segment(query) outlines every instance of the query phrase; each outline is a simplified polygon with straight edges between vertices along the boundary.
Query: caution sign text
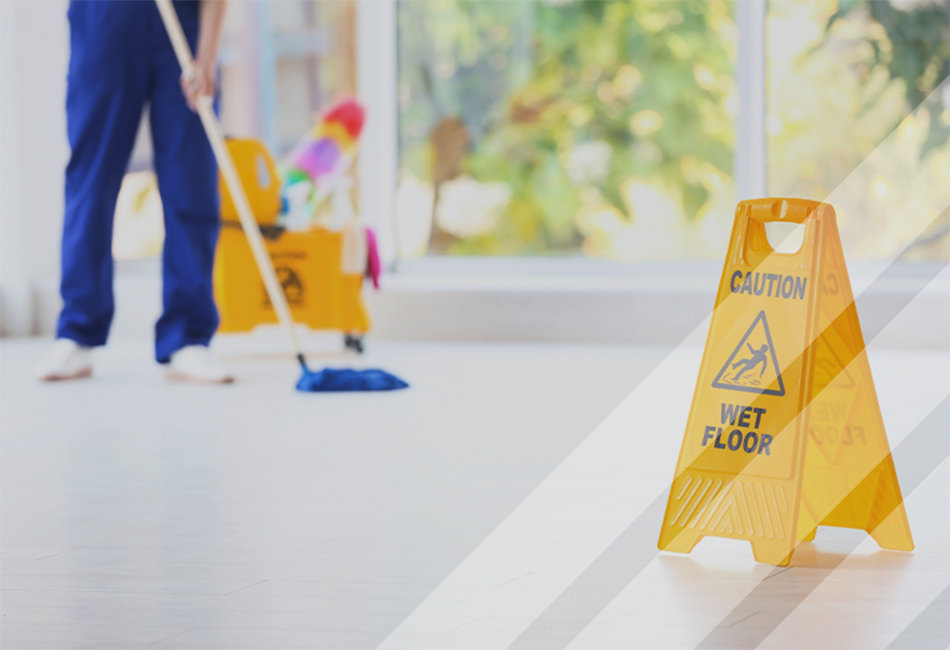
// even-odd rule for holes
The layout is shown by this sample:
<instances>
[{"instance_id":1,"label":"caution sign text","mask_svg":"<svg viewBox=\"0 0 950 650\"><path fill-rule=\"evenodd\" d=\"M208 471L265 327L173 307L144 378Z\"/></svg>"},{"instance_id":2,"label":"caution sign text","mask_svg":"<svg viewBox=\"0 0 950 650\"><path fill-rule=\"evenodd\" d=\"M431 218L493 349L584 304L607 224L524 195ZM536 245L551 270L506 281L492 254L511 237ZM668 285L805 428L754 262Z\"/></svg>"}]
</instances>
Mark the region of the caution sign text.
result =
<instances>
[{"instance_id":1,"label":"caution sign text","mask_svg":"<svg viewBox=\"0 0 950 650\"><path fill-rule=\"evenodd\" d=\"M718 449L768 455L773 436L767 433L758 432L762 422L762 416L766 414L766 409L732 404L721 404L721 423L705 426L702 441L703 446L709 444Z\"/></svg>"}]
</instances>

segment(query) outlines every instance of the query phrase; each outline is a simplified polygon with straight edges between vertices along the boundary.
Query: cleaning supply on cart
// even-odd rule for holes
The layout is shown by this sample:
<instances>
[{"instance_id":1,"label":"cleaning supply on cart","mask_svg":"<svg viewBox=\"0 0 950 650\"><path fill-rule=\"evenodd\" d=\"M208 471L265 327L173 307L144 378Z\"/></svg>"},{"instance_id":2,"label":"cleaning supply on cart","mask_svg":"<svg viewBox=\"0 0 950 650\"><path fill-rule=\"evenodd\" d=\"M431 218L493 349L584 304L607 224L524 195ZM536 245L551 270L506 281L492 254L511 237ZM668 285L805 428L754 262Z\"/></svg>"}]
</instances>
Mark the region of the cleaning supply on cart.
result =
<instances>
[{"instance_id":1,"label":"cleaning supply on cart","mask_svg":"<svg viewBox=\"0 0 950 650\"><path fill-rule=\"evenodd\" d=\"M348 98L335 104L321 116L314 127L307 135L291 152L283 166L283 181L285 201L285 212L281 217L289 229L298 229L298 225L309 226L325 201L332 198L333 228L338 228L348 217L343 203L353 204L349 197L353 182L349 176L348 171L355 157L359 138L365 121L365 109L356 99Z\"/></svg>"},{"instance_id":2,"label":"cleaning supply on cart","mask_svg":"<svg viewBox=\"0 0 950 650\"><path fill-rule=\"evenodd\" d=\"M299 232L307 230L312 226L313 216L310 203L313 192L313 185L307 180L299 180L284 187L281 194L282 198L282 208L280 216L280 224L288 230Z\"/></svg>"},{"instance_id":3,"label":"cleaning supply on cart","mask_svg":"<svg viewBox=\"0 0 950 650\"><path fill-rule=\"evenodd\" d=\"M382 267L381 262L376 235L372 229L367 227L365 231L367 247L366 276L370 278L375 289L380 289L380 279Z\"/></svg>"}]
</instances>

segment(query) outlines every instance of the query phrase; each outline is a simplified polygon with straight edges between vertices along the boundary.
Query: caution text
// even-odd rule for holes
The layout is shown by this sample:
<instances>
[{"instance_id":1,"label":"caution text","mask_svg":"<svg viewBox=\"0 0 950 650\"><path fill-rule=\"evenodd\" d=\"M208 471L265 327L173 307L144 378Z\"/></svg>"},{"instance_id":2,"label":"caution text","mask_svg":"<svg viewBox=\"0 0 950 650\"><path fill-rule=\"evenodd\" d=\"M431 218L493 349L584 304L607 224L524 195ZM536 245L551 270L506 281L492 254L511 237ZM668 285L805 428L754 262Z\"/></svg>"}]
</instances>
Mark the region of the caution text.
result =
<instances>
[{"instance_id":1,"label":"caution text","mask_svg":"<svg viewBox=\"0 0 950 650\"><path fill-rule=\"evenodd\" d=\"M730 289L733 293L789 299L800 300L804 298L807 278L775 273L745 272L737 269L730 278Z\"/></svg>"},{"instance_id":2,"label":"caution text","mask_svg":"<svg viewBox=\"0 0 950 650\"><path fill-rule=\"evenodd\" d=\"M709 425L705 426L702 439L702 447L711 444L714 448L749 453L770 455L770 446L773 439L773 435L761 433L752 429L759 429L763 417L768 411L764 408L722 403L721 408L721 425Z\"/></svg>"}]
</instances>

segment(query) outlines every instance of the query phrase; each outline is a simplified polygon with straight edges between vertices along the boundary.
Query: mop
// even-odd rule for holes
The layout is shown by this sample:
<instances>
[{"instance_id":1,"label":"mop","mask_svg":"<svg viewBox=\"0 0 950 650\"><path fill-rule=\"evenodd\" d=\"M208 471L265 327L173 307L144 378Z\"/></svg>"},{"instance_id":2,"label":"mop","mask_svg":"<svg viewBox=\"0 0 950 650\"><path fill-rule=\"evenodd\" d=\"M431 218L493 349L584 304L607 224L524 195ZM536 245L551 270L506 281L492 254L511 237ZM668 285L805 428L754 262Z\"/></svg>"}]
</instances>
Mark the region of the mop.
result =
<instances>
[{"instance_id":1,"label":"mop","mask_svg":"<svg viewBox=\"0 0 950 650\"><path fill-rule=\"evenodd\" d=\"M294 325L289 307L272 265L243 187L225 142L223 132L214 112L211 97L200 97L196 103L196 108L220 170L233 201L256 263L261 274L268 295L280 322L287 333L303 374L296 385L297 390L305 392L358 391L394 390L409 387L405 381L380 369L357 370L344 368L328 368L312 372L308 367ZM158 9L185 78L193 77L194 65L191 52L171 0L155 0Z\"/></svg>"}]
</instances>

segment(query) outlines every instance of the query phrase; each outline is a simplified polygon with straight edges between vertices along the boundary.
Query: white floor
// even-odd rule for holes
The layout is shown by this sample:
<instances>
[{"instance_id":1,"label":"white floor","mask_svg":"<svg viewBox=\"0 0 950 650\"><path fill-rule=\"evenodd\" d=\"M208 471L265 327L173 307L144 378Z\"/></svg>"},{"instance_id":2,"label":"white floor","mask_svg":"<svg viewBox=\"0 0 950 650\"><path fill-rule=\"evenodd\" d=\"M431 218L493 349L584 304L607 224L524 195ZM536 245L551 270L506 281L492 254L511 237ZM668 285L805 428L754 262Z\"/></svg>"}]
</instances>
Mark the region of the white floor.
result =
<instances>
[{"instance_id":1,"label":"white floor","mask_svg":"<svg viewBox=\"0 0 950 650\"><path fill-rule=\"evenodd\" d=\"M165 383L145 340L122 340L102 351L93 380L40 386L28 374L46 342L8 339L0 344L2 610L1 648L213 648L530 647L623 648L634 647L946 647L950 641L945 591L950 581L950 465L942 442L943 458L895 454L900 478L913 484L904 494L917 548L911 555L881 551L860 532L821 529L815 543L802 546L785 572L754 563L747 543L706 539L688 556L655 553L659 521L649 508L671 476L700 350L593 346L374 343L361 360L332 350L311 354L312 366L362 364L384 367L411 381L411 390L384 394L317 395L295 393L295 363L279 353L229 357L242 380L230 388ZM598 515L625 503L585 502L588 485L580 485L546 529L532 510L555 475L597 441L590 433L648 376L668 378L641 386L641 399L675 424L668 429L631 430L635 455L605 459L604 481L616 474L637 487L624 517L632 533L594 537ZM950 392L950 352L872 350L871 360L893 448L926 437L947 441L947 422L927 418ZM488 543L521 525L544 544L510 553ZM561 533L581 513L592 522L590 529ZM244 344L231 340L220 349L236 353Z\"/></svg>"}]
</instances>

